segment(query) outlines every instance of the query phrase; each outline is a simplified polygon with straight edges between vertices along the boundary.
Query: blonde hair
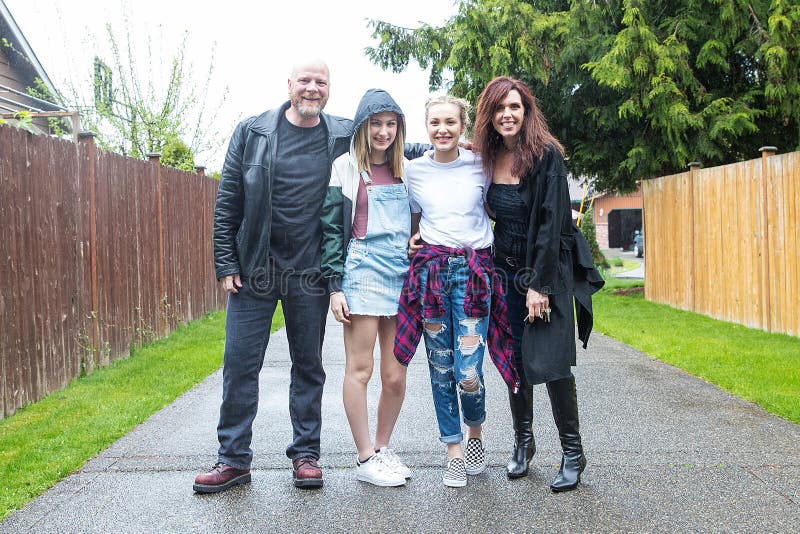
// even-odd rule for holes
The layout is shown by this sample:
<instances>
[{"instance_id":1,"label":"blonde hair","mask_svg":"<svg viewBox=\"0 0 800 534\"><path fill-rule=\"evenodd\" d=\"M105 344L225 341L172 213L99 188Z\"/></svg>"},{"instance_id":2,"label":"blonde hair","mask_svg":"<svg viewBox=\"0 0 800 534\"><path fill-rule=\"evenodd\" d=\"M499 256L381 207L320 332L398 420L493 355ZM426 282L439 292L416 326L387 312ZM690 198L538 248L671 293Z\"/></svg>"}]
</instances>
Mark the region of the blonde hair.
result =
<instances>
[{"instance_id":1,"label":"blonde hair","mask_svg":"<svg viewBox=\"0 0 800 534\"><path fill-rule=\"evenodd\" d=\"M469 127L469 112L470 106L469 101L446 94L444 95L438 95L429 97L425 103L425 119L427 123L430 108L435 105L444 104L454 104L459 108L461 121L465 130Z\"/></svg>"},{"instance_id":2,"label":"blonde hair","mask_svg":"<svg viewBox=\"0 0 800 534\"><path fill-rule=\"evenodd\" d=\"M403 115L395 112L397 120L397 131L396 136L392 144L387 148L387 160L389 164L389 170L393 177L398 178L402 176L403 167L405 136L405 123ZM372 115L359 126L354 136L354 144L355 156L359 172L364 171L371 172L371 164L370 159L371 149L369 129Z\"/></svg>"}]
</instances>

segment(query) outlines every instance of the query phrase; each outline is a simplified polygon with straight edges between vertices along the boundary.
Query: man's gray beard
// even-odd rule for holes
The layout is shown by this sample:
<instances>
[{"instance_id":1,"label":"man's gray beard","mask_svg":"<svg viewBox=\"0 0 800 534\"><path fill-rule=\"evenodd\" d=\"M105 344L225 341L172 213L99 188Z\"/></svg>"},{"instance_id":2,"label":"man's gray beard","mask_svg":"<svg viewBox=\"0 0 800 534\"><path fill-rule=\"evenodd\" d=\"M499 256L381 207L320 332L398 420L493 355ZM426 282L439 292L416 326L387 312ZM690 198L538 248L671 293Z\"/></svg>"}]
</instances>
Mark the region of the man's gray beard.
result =
<instances>
[{"instance_id":1,"label":"man's gray beard","mask_svg":"<svg viewBox=\"0 0 800 534\"><path fill-rule=\"evenodd\" d=\"M322 110L321 106L317 105L309 105L301 104L297 106L297 110L303 117L308 119L318 117Z\"/></svg>"}]
</instances>

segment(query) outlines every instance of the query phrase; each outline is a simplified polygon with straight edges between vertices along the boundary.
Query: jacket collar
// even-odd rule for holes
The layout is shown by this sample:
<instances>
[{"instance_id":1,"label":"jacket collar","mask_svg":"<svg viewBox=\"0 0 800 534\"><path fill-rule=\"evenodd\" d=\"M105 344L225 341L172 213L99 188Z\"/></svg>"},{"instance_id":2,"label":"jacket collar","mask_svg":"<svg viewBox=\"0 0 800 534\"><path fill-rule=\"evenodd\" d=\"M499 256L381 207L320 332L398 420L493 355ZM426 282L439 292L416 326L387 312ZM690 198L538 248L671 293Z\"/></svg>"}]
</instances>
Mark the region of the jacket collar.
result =
<instances>
[{"instance_id":1,"label":"jacket collar","mask_svg":"<svg viewBox=\"0 0 800 534\"><path fill-rule=\"evenodd\" d=\"M272 134L277 130L280 118L290 106L290 102L286 101L280 107L266 111L257 117L250 126L250 130L263 135L268 135ZM323 111L320 116L321 120L330 136L337 137L349 137L352 133L351 121L337 117L331 116Z\"/></svg>"}]
</instances>

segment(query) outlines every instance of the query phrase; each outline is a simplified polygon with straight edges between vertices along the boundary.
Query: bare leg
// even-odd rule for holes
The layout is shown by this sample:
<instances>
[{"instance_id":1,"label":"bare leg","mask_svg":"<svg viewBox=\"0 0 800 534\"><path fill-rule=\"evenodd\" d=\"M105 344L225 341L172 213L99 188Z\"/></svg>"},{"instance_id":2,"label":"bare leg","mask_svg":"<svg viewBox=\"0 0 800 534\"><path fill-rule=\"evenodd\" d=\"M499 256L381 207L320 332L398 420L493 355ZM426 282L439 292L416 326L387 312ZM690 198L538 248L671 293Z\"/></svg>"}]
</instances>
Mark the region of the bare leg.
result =
<instances>
[{"instance_id":1,"label":"bare leg","mask_svg":"<svg viewBox=\"0 0 800 534\"><path fill-rule=\"evenodd\" d=\"M459 458L463 459L464 455L461 443L452 443L447 445L447 454L448 460L455 458Z\"/></svg>"},{"instance_id":2,"label":"bare leg","mask_svg":"<svg viewBox=\"0 0 800 534\"><path fill-rule=\"evenodd\" d=\"M397 324L396 317L379 317L378 330L381 358L380 362L381 384L381 393L378 405L377 418L377 426L375 440L375 448L379 449L389 445L390 438L397 420L404 400L406 385L406 376L407 368L398 362L394 355L394 342Z\"/></svg>"},{"instance_id":3,"label":"bare leg","mask_svg":"<svg viewBox=\"0 0 800 534\"><path fill-rule=\"evenodd\" d=\"M482 425L473 427L469 426L467 428L467 438L470 439L475 438L482 439Z\"/></svg>"},{"instance_id":4,"label":"bare leg","mask_svg":"<svg viewBox=\"0 0 800 534\"><path fill-rule=\"evenodd\" d=\"M372 374L374 361L373 353L378 329L378 317L358 315L351 315L351 326L344 326L344 339L346 358L345 376L343 386L343 401L346 413L360 460L365 460L374 454L374 448L370 438L367 407L367 385Z\"/></svg>"}]
</instances>

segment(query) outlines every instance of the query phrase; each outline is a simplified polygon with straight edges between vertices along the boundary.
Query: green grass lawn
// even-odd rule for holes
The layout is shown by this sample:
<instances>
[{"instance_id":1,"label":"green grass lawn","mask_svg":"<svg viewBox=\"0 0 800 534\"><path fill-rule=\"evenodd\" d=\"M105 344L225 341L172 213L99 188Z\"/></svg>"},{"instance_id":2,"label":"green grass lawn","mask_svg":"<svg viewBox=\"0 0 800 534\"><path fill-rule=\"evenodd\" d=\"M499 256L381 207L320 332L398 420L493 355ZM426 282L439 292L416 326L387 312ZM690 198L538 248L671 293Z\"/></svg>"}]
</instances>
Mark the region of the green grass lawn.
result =
<instances>
[{"instance_id":1,"label":"green grass lawn","mask_svg":"<svg viewBox=\"0 0 800 534\"><path fill-rule=\"evenodd\" d=\"M140 423L201 381L221 365L224 346L224 312L217 312L183 326L166 338L135 349L131 357L116 362L85 377L74 380L66 388L20 410L12 416L0 421L0 520L35 497L78 468ZM283 316L279 307L273 320L273 331L283 326Z\"/></svg>"},{"instance_id":2,"label":"green grass lawn","mask_svg":"<svg viewBox=\"0 0 800 534\"><path fill-rule=\"evenodd\" d=\"M639 267L641 263L637 262L637 261L619 258L615 258L609 261L611 266L608 270L608 274L615 275L630 271Z\"/></svg>"},{"instance_id":3,"label":"green grass lawn","mask_svg":"<svg viewBox=\"0 0 800 534\"><path fill-rule=\"evenodd\" d=\"M624 295L614 294L618 290L642 285L642 281L624 282L610 279L606 288L594 295L595 330L615 338L650 355L713 383L742 398L755 402L768 411L796 423L800 421L800 338L777 334L772 334L647 301L641 292L630 292Z\"/></svg>"}]
</instances>

